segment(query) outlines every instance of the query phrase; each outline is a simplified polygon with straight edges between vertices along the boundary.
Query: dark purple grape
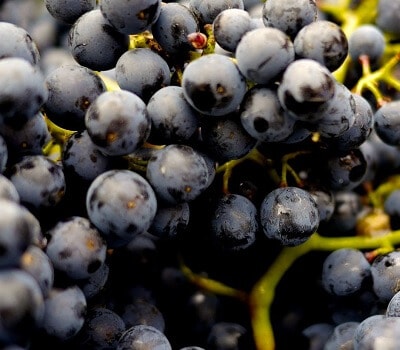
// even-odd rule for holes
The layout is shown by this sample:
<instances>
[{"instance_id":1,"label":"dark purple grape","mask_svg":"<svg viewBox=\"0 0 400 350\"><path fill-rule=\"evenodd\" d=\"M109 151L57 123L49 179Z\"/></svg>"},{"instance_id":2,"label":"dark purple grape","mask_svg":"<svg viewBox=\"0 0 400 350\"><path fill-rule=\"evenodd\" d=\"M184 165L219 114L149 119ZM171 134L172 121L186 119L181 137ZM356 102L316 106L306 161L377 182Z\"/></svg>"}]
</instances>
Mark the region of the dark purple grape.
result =
<instances>
[{"instance_id":1,"label":"dark purple grape","mask_svg":"<svg viewBox=\"0 0 400 350\"><path fill-rule=\"evenodd\" d=\"M96 7L96 0L82 0L78 1L72 0L45 0L44 3L49 14L59 21L68 24L73 24L80 16Z\"/></svg>"},{"instance_id":2,"label":"dark purple grape","mask_svg":"<svg viewBox=\"0 0 400 350\"><path fill-rule=\"evenodd\" d=\"M318 229L320 220L318 208L316 202L309 192L298 187L292 187L287 187L277 188L267 194L261 204L260 211L260 220L264 233L269 239L276 240L286 246L295 246L305 242Z\"/></svg>"},{"instance_id":3,"label":"dark purple grape","mask_svg":"<svg viewBox=\"0 0 400 350\"><path fill-rule=\"evenodd\" d=\"M151 326L145 325L137 325L127 329L121 336L117 344L116 350L138 350L144 346L148 347L152 350L172 350L171 344L165 334L156 328Z\"/></svg>"}]
</instances>

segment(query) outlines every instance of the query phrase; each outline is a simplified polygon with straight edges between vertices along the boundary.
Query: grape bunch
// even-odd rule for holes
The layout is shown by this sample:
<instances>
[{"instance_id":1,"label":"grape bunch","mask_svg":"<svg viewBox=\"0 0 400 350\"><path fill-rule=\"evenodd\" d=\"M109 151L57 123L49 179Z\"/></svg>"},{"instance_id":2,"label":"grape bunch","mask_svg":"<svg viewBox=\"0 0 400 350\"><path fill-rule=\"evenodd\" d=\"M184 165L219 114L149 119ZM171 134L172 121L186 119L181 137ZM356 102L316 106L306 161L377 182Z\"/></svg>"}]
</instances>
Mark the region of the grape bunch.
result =
<instances>
[{"instance_id":1,"label":"grape bunch","mask_svg":"<svg viewBox=\"0 0 400 350\"><path fill-rule=\"evenodd\" d=\"M0 268L0 348L34 350L45 348L99 350L263 350L400 349L400 0L263 0L4 0L0 2Z\"/></svg>"}]
</instances>

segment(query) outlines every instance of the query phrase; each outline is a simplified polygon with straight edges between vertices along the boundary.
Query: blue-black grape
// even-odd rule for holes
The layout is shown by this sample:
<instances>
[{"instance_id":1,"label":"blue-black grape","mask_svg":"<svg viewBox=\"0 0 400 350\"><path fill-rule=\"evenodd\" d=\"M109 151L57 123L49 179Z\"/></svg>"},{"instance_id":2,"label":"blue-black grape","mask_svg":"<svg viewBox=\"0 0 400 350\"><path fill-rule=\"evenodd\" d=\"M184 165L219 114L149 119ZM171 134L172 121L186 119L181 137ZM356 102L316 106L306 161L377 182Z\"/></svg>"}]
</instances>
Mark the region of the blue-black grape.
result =
<instances>
[{"instance_id":1,"label":"blue-black grape","mask_svg":"<svg viewBox=\"0 0 400 350\"><path fill-rule=\"evenodd\" d=\"M246 78L256 83L262 84L266 84L271 82L278 77L295 58L295 53L292 40L282 31L275 28L265 27L251 30L245 33L239 42L235 51L235 55L239 69Z\"/></svg>"},{"instance_id":2,"label":"blue-black grape","mask_svg":"<svg viewBox=\"0 0 400 350\"><path fill-rule=\"evenodd\" d=\"M239 107L247 88L245 78L240 71L237 65L229 57L219 54L208 54L188 63L183 72L182 81L182 86L185 97L190 105L198 111L207 115L220 116L233 112Z\"/></svg>"},{"instance_id":3,"label":"blue-black grape","mask_svg":"<svg viewBox=\"0 0 400 350\"><path fill-rule=\"evenodd\" d=\"M129 49L129 36L118 31L108 23L101 13L100 9L96 8L80 16L74 23L69 30L68 43L72 55L79 64L94 70L101 71L114 68L121 55Z\"/></svg>"},{"instance_id":4,"label":"blue-black grape","mask_svg":"<svg viewBox=\"0 0 400 350\"><path fill-rule=\"evenodd\" d=\"M315 0L288 0L284 1L276 0L269 0L264 3L262 11L263 21L266 27L271 27L276 28L284 32L292 38L306 25L317 20L317 5Z\"/></svg>"},{"instance_id":5,"label":"blue-black grape","mask_svg":"<svg viewBox=\"0 0 400 350\"><path fill-rule=\"evenodd\" d=\"M374 122L373 127L376 133L382 141L389 145L396 146L400 145L400 130L399 113L400 101L394 100L386 103L376 110L374 117Z\"/></svg>"},{"instance_id":6,"label":"blue-black grape","mask_svg":"<svg viewBox=\"0 0 400 350\"><path fill-rule=\"evenodd\" d=\"M313 59L327 67L330 71L334 71L339 68L347 57L349 42L341 26L334 22L326 20L317 20L319 21L314 21L304 27L298 32L293 41L296 57Z\"/></svg>"},{"instance_id":7,"label":"blue-black grape","mask_svg":"<svg viewBox=\"0 0 400 350\"><path fill-rule=\"evenodd\" d=\"M120 32L128 35L137 34L150 29L152 24L155 22L160 14L161 8L161 0L102 0L100 3L100 10L107 21Z\"/></svg>"},{"instance_id":8,"label":"blue-black grape","mask_svg":"<svg viewBox=\"0 0 400 350\"><path fill-rule=\"evenodd\" d=\"M143 99L146 104L155 92L164 87L170 85L171 79L168 63L157 53L148 48L134 48L136 49L129 50L122 54L118 60L115 67L115 74L116 80L121 89L127 90L136 94Z\"/></svg>"},{"instance_id":9,"label":"blue-black grape","mask_svg":"<svg viewBox=\"0 0 400 350\"><path fill-rule=\"evenodd\" d=\"M66 0L45 0L44 3L49 14L50 14L56 19L64 23L69 24L73 24L80 16L89 11L93 10L96 6L96 0L84 0L80 1Z\"/></svg>"},{"instance_id":10,"label":"blue-black grape","mask_svg":"<svg viewBox=\"0 0 400 350\"><path fill-rule=\"evenodd\" d=\"M359 58L363 55L368 56L371 62L374 63L378 61L383 55L386 45L386 40L384 36L384 32L377 26L373 24L365 24L357 27L351 34L348 39L349 49L348 49L350 57L357 62Z\"/></svg>"},{"instance_id":11,"label":"blue-black grape","mask_svg":"<svg viewBox=\"0 0 400 350\"><path fill-rule=\"evenodd\" d=\"M126 245L130 241L137 235L145 232L149 228L157 210L157 200L153 189L147 180L139 174L129 170L121 169L116 169L107 171L98 176L91 184L87 192L86 199L86 205L89 218L92 223L98 228L110 247L114 247Z\"/></svg>"},{"instance_id":12,"label":"blue-black grape","mask_svg":"<svg viewBox=\"0 0 400 350\"><path fill-rule=\"evenodd\" d=\"M117 344L116 350L139 350L145 346L152 350L172 350L171 344L165 334L156 328L151 326L145 325L137 325L129 328L125 330L122 334Z\"/></svg>"},{"instance_id":13,"label":"blue-black grape","mask_svg":"<svg viewBox=\"0 0 400 350\"><path fill-rule=\"evenodd\" d=\"M149 160L146 172L146 177L156 193L158 198L167 203L174 204L185 202L189 202L195 199L204 192L208 185L209 170L204 157L192 147L187 145L170 144L156 152Z\"/></svg>"},{"instance_id":14,"label":"blue-black grape","mask_svg":"<svg viewBox=\"0 0 400 350\"><path fill-rule=\"evenodd\" d=\"M147 139L150 133L151 123L144 101L136 94L126 90L118 90L116 91L107 91L98 96L89 107L85 114L85 123L86 129L93 143L105 154L111 156L119 156L131 153L141 146Z\"/></svg>"},{"instance_id":15,"label":"blue-black grape","mask_svg":"<svg viewBox=\"0 0 400 350\"><path fill-rule=\"evenodd\" d=\"M12 201L16 203L20 203L20 198L17 190L13 183L5 175L1 174L0 175L0 199L4 199Z\"/></svg>"},{"instance_id":16,"label":"blue-black grape","mask_svg":"<svg viewBox=\"0 0 400 350\"><path fill-rule=\"evenodd\" d=\"M3 58L12 57L16 57L24 59L33 65L37 65L40 61L40 54L39 49L36 43L32 38L30 34L27 30L20 26L16 24L4 21L0 21L0 35L3 39L0 48L0 57Z\"/></svg>"},{"instance_id":17,"label":"blue-black grape","mask_svg":"<svg viewBox=\"0 0 400 350\"><path fill-rule=\"evenodd\" d=\"M149 142L157 144L184 143L189 141L198 129L200 120L201 114L190 105L184 97L183 88L180 86L171 86L173 85L162 88L153 94L147 104L147 110L151 123Z\"/></svg>"},{"instance_id":18,"label":"blue-black grape","mask_svg":"<svg viewBox=\"0 0 400 350\"><path fill-rule=\"evenodd\" d=\"M384 0L379 0L377 4L377 13L375 22L378 27L385 32L396 35L400 34L400 18L399 14L400 8L400 4L398 1Z\"/></svg>"},{"instance_id":19,"label":"blue-black grape","mask_svg":"<svg viewBox=\"0 0 400 350\"><path fill-rule=\"evenodd\" d=\"M324 261L322 271L322 284L325 290L330 293L337 296L351 295L359 291L367 279L371 274L371 268L370 264L363 253L360 250L348 248L343 248L334 251L329 254Z\"/></svg>"},{"instance_id":20,"label":"blue-black grape","mask_svg":"<svg viewBox=\"0 0 400 350\"><path fill-rule=\"evenodd\" d=\"M399 317L400 313L400 291L394 294L388 303L386 309L385 315L388 317Z\"/></svg>"},{"instance_id":21,"label":"blue-black grape","mask_svg":"<svg viewBox=\"0 0 400 350\"><path fill-rule=\"evenodd\" d=\"M332 333L329 337L324 345L323 349L326 350L349 349L353 349L353 339L355 332L356 328L359 326L359 322L351 321L347 321L349 322L344 322L339 324L335 326Z\"/></svg>"},{"instance_id":22,"label":"blue-black grape","mask_svg":"<svg viewBox=\"0 0 400 350\"><path fill-rule=\"evenodd\" d=\"M46 248L46 253L51 260L54 267L57 271L61 271L66 275L72 279L81 279L88 278L105 262L106 256L106 251L107 247L100 233L91 223L87 218L83 217L74 216L58 223L47 232L48 242Z\"/></svg>"},{"instance_id":23,"label":"blue-black grape","mask_svg":"<svg viewBox=\"0 0 400 350\"><path fill-rule=\"evenodd\" d=\"M242 9L230 8L223 11L217 15L213 22L213 31L215 38L216 42L224 49L230 52L234 53L238 44L245 33L251 29L253 29L252 24L251 18L248 12Z\"/></svg>"},{"instance_id":24,"label":"blue-black grape","mask_svg":"<svg viewBox=\"0 0 400 350\"><path fill-rule=\"evenodd\" d=\"M86 111L95 98L107 90L101 78L92 70L77 64L63 64L50 72L46 77L45 81L49 92L47 101L43 106L43 111L50 120L60 127L70 130L79 131L85 129L85 124L84 120Z\"/></svg>"},{"instance_id":25,"label":"blue-black grape","mask_svg":"<svg viewBox=\"0 0 400 350\"><path fill-rule=\"evenodd\" d=\"M305 242L317 229L320 223L318 207L314 199L309 192L298 187L293 187L290 186L277 188L268 193L263 200L260 207L260 220L263 231L268 238L275 240L286 246L295 246Z\"/></svg>"},{"instance_id":26,"label":"blue-black grape","mask_svg":"<svg viewBox=\"0 0 400 350\"><path fill-rule=\"evenodd\" d=\"M37 65L33 65L26 59L19 57L8 57L0 59L0 121L5 121L9 124L14 125L23 123L36 115L47 100L49 94L45 82L45 78Z\"/></svg>"},{"instance_id":27,"label":"blue-black grape","mask_svg":"<svg viewBox=\"0 0 400 350\"><path fill-rule=\"evenodd\" d=\"M243 196L236 194L227 194L219 199L215 205L215 209L211 218L211 226L210 231L214 245L217 250L230 253L245 250L255 243L258 232L259 225L258 218L258 212L256 207L250 200Z\"/></svg>"},{"instance_id":28,"label":"blue-black grape","mask_svg":"<svg viewBox=\"0 0 400 350\"><path fill-rule=\"evenodd\" d=\"M197 19L191 10L187 7L179 3L171 2L173 3L164 3L161 7L160 13L157 19L153 24L151 28L151 32L153 36L167 54L174 56L181 57L193 48L188 39L188 35L199 31L199 25Z\"/></svg>"},{"instance_id":29,"label":"blue-black grape","mask_svg":"<svg viewBox=\"0 0 400 350\"><path fill-rule=\"evenodd\" d=\"M72 285L65 288L60 288L54 287L50 290L48 295L44 300L44 314L42 322L40 325L40 330L45 334L60 340L65 341L76 336L83 326L87 310L87 301L81 289L77 285Z\"/></svg>"},{"instance_id":30,"label":"blue-black grape","mask_svg":"<svg viewBox=\"0 0 400 350\"><path fill-rule=\"evenodd\" d=\"M243 0L188 0L188 7L191 9L198 19L202 27L206 24L212 24L216 17L224 10L233 8L236 9L244 9L244 5Z\"/></svg>"}]
</instances>

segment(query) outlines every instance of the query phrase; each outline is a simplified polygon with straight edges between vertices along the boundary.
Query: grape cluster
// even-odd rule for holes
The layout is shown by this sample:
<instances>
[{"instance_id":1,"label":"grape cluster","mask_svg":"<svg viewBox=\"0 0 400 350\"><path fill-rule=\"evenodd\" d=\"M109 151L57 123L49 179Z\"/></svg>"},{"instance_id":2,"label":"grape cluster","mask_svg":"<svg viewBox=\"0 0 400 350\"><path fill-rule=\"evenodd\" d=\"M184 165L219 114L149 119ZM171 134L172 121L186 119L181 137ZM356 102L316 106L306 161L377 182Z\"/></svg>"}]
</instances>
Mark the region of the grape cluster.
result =
<instances>
[{"instance_id":1,"label":"grape cluster","mask_svg":"<svg viewBox=\"0 0 400 350\"><path fill-rule=\"evenodd\" d=\"M400 81L399 77L400 1L379 0L266 0L6 0L0 1L0 240L0 348L38 350L48 346L59 349L116 350L269 350L400 349Z\"/></svg>"}]
</instances>

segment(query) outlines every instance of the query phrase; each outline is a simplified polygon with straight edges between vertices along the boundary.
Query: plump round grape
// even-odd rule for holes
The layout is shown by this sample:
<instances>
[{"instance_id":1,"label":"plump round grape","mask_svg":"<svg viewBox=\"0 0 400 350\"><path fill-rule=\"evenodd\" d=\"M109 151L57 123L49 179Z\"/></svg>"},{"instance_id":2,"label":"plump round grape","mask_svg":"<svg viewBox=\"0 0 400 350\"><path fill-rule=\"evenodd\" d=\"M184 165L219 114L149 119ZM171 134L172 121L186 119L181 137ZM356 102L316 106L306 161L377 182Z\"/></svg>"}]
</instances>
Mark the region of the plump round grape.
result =
<instances>
[{"instance_id":1,"label":"plump round grape","mask_svg":"<svg viewBox=\"0 0 400 350\"><path fill-rule=\"evenodd\" d=\"M327 67L330 71L334 71L340 67L346 58L348 53L348 40L340 25L334 22L326 20L317 20L319 21L314 21L304 27L298 32L293 41L296 57L313 59Z\"/></svg>"},{"instance_id":2,"label":"plump round grape","mask_svg":"<svg viewBox=\"0 0 400 350\"><path fill-rule=\"evenodd\" d=\"M371 272L373 285L373 289L375 293L380 300L384 302L388 302L399 290L400 272L400 251L393 251L384 255L380 255L373 260L371 267Z\"/></svg>"},{"instance_id":3,"label":"plump round grape","mask_svg":"<svg viewBox=\"0 0 400 350\"><path fill-rule=\"evenodd\" d=\"M0 174L0 199L4 199L12 201L16 203L20 203L20 198L18 192L16 188L9 178L2 174Z\"/></svg>"},{"instance_id":4,"label":"plump round grape","mask_svg":"<svg viewBox=\"0 0 400 350\"><path fill-rule=\"evenodd\" d=\"M118 60L115 67L115 74L116 80L121 89L127 90L136 94L143 99L146 104L155 92L164 87L170 85L171 80L169 67L167 63L160 55L148 48L137 48L135 49L129 50L122 54Z\"/></svg>"},{"instance_id":5,"label":"plump round grape","mask_svg":"<svg viewBox=\"0 0 400 350\"><path fill-rule=\"evenodd\" d=\"M351 34L348 39L349 43L349 54L352 59L357 62L360 56L364 55L368 56L371 62L376 62L382 57L386 44L386 40L383 31L377 26L373 24L363 24L365 25L358 26Z\"/></svg>"},{"instance_id":6,"label":"plump round grape","mask_svg":"<svg viewBox=\"0 0 400 350\"><path fill-rule=\"evenodd\" d=\"M192 147L187 145L170 144L159 150L150 158L147 166L146 177L154 189L158 197L166 203L175 204L192 201L200 195L207 188L208 184L209 171L204 157Z\"/></svg>"},{"instance_id":7,"label":"plump round grape","mask_svg":"<svg viewBox=\"0 0 400 350\"><path fill-rule=\"evenodd\" d=\"M97 71L108 70L114 68L121 55L129 49L129 36L118 31L113 27L109 23L103 16L101 10L97 8L84 14L77 19L71 27L69 31L68 42L68 46L74 59L81 65Z\"/></svg>"},{"instance_id":8,"label":"plump round grape","mask_svg":"<svg viewBox=\"0 0 400 350\"><path fill-rule=\"evenodd\" d=\"M347 349L351 349L353 346L353 339L355 332L356 328L359 326L359 322L351 321L347 321L349 322L344 322L339 324L335 326L333 332L327 340L323 348L325 350Z\"/></svg>"},{"instance_id":9,"label":"plump round grape","mask_svg":"<svg viewBox=\"0 0 400 350\"><path fill-rule=\"evenodd\" d=\"M0 322L0 341L3 345L19 345L25 348L27 347L34 334L42 323L44 317L45 309L44 298L41 290L35 278L27 272L17 268L9 268L0 270L0 311L2 315Z\"/></svg>"},{"instance_id":10,"label":"plump round grape","mask_svg":"<svg viewBox=\"0 0 400 350\"><path fill-rule=\"evenodd\" d=\"M218 200L211 218L211 236L216 249L225 252L235 252L244 250L251 246L255 241L259 226L257 209L251 201L242 195L234 194L229 194L222 197Z\"/></svg>"},{"instance_id":11,"label":"plump round grape","mask_svg":"<svg viewBox=\"0 0 400 350\"><path fill-rule=\"evenodd\" d=\"M293 43L289 37L280 29L266 27L254 29L245 33L236 48L235 55L239 69L246 78L256 83L263 84L267 84L279 76L294 59L295 55Z\"/></svg>"},{"instance_id":12,"label":"plump round grape","mask_svg":"<svg viewBox=\"0 0 400 350\"><path fill-rule=\"evenodd\" d=\"M63 169L60 165L44 155L28 155L12 165L8 170L8 176L16 188L19 194L21 202L31 208L35 208L39 210L57 205L65 195L66 187L66 183Z\"/></svg>"},{"instance_id":13,"label":"plump round grape","mask_svg":"<svg viewBox=\"0 0 400 350\"><path fill-rule=\"evenodd\" d=\"M397 1L385 0L379 0L377 4L377 14L375 22L378 27L383 31L392 34L398 35L400 32L400 5Z\"/></svg>"},{"instance_id":14,"label":"plump round grape","mask_svg":"<svg viewBox=\"0 0 400 350\"><path fill-rule=\"evenodd\" d=\"M309 192L298 187L293 187L289 186L287 187L277 188L268 193L263 200L260 207L260 221L265 235L269 238L278 241L286 246L295 246L305 242L317 229L319 225L319 214L317 205L314 199Z\"/></svg>"},{"instance_id":15,"label":"plump round grape","mask_svg":"<svg viewBox=\"0 0 400 350\"><path fill-rule=\"evenodd\" d=\"M198 19L201 25L203 26L206 24L212 24L218 14L227 9L244 9L244 5L243 0L188 0L188 6Z\"/></svg>"},{"instance_id":16,"label":"plump round grape","mask_svg":"<svg viewBox=\"0 0 400 350\"><path fill-rule=\"evenodd\" d=\"M353 344L354 350L367 350L372 349L376 350L381 349L395 349L399 347L400 343L399 339L400 329L400 318L396 317L386 317L380 314L376 314L368 317L361 322L355 330L353 338Z\"/></svg>"},{"instance_id":17,"label":"plump round grape","mask_svg":"<svg viewBox=\"0 0 400 350\"><path fill-rule=\"evenodd\" d=\"M171 344L165 334L156 328L151 326L145 325L137 325L127 329L121 336L117 344L116 350L139 350L145 346L152 350L172 350Z\"/></svg>"},{"instance_id":18,"label":"plump round grape","mask_svg":"<svg viewBox=\"0 0 400 350\"><path fill-rule=\"evenodd\" d=\"M295 119L307 122L315 122L322 118L322 114L318 112L325 107L327 102L334 97L337 84L331 72L323 65L315 60L303 58L293 61L284 71L278 90L278 98L283 108L292 114Z\"/></svg>"},{"instance_id":19,"label":"plump round grape","mask_svg":"<svg viewBox=\"0 0 400 350\"><path fill-rule=\"evenodd\" d=\"M223 11L217 15L213 22L213 31L216 42L225 50L234 53L239 42L245 33L254 28L252 26L251 18L248 12L242 9L230 8Z\"/></svg>"},{"instance_id":20,"label":"plump round grape","mask_svg":"<svg viewBox=\"0 0 400 350\"><path fill-rule=\"evenodd\" d=\"M135 237L135 236L144 232L149 228L157 210L157 200L153 189L145 178L135 172L123 169L116 169L107 171L97 177L91 184L87 192L86 199L86 205L89 218L94 225L98 228L107 242L109 247L123 246Z\"/></svg>"},{"instance_id":21,"label":"plump round grape","mask_svg":"<svg viewBox=\"0 0 400 350\"><path fill-rule=\"evenodd\" d=\"M400 106L400 101L394 100L386 103L376 110L374 114L374 122L373 127L375 131L379 137L382 141L389 145L396 146L400 145L400 120L399 116Z\"/></svg>"},{"instance_id":22,"label":"plump round grape","mask_svg":"<svg viewBox=\"0 0 400 350\"><path fill-rule=\"evenodd\" d=\"M162 313L158 307L152 302L144 299L137 299L130 303L126 303L123 308L120 314L123 321L124 321L126 328L130 328L134 326L141 325L145 325L153 327L157 329L161 332L165 332L165 319Z\"/></svg>"},{"instance_id":23,"label":"plump round grape","mask_svg":"<svg viewBox=\"0 0 400 350\"><path fill-rule=\"evenodd\" d=\"M384 212L390 216L390 223L391 229L395 230L400 229L400 205L399 207L400 199L400 189L395 189L397 190L394 190L388 195L384 201Z\"/></svg>"},{"instance_id":24,"label":"plump round grape","mask_svg":"<svg viewBox=\"0 0 400 350\"><path fill-rule=\"evenodd\" d=\"M182 143L188 142L195 133L199 126L200 117L200 113L191 106L184 97L183 88L180 86L171 86L173 85L162 88L153 94L147 104L147 110L151 123L149 139L151 143L159 144Z\"/></svg>"},{"instance_id":25,"label":"plump round grape","mask_svg":"<svg viewBox=\"0 0 400 350\"><path fill-rule=\"evenodd\" d=\"M60 21L67 24L73 24L79 17L85 13L94 9L96 5L96 0L84 0L80 1L68 0L45 0L44 3L48 12L52 15L51 16Z\"/></svg>"},{"instance_id":26,"label":"plump round grape","mask_svg":"<svg viewBox=\"0 0 400 350\"><path fill-rule=\"evenodd\" d=\"M95 98L107 90L101 78L90 69L76 64L63 64L49 73L46 77L45 81L49 91L49 95L47 100L43 107L44 112L49 119L57 125L65 129L79 131L85 129L85 125L84 120L86 111Z\"/></svg>"},{"instance_id":27,"label":"plump round grape","mask_svg":"<svg viewBox=\"0 0 400 350\"><path fill-rule=\"evenodd\" d=\"M306 25L317 20L318 11L316 1L312 0L288 0L284 1L276 0L269 0L264 3L262 14L263 21L266 27L271 27L276 28L284 32L292 38Z\"/></svg>"},{"instance_id":28,"label":"plump round grape","mask_svg":"<svg viewBox=\"0 0 400 350\"><path fill-rule=\"evenodd\" d=\"M49 257L43 249L35 245L31 244L26 250L21 257L20 262L20 267L22 270L27 272L34 277L42 291L44 297L46 298L54 285L55 276L54 267Z\"/></svg>"},{"instance_id":29,"label":"plump round grape","mask_svg":"<svg viewBox=\"0 0 400 350\"><path fill-rule=\"evenodd\" d=\"M100 10L107 21L120 32L128 35L137 34L150 29L152 24L155 22L160 14L161 8L161 0L102 0L100 3Z\"/></svg>"},{"instance_id":30,"label":"plump round grape","mask_svg":"<svg viewBox=\"0 0 400 350\"><path fill-rule=\"evenodd\" d=\"M45 79L41 71L37 65L33 65L25 59L20 57L9 57L0 59L0 121L5 121L9 124L14 125L21 124L25 122L36 115L48 98L48 91L45 83ZM7 33L4 37L8 37Z\"/></svg>"},{"instance_id":31,"label":"plump round grape","mask_svg":"<svg viewBox=\"0 0 400 350\"><path fill-rule=\"evenodd\" d=\"M371 268L370 264L363 253L359 249L343 248L334 251L329 254L324 261L322 271L322 285L326 291L334 295L340 296L349 295L358 292L361 288L366 280L371 274L370 270Z\"/></svg>"},{"instance_id":32,"label":"plump round grape","mask_svg":"<svg viewBox=\"0 0 400 350\"><path fill-rule=\"evenodd\" d=\"M140 97L129 91L121 90L115 91L107 91L98 96L89 107L85 115L85 123L86 129L93 143L105 154L111 156L117 156L126 155L133 152L143 144L150 134L151 122L147 112L146 105Z\"/></svg>"},{"instance_id":33,"label":"plump round grape","mask_svg":"<svg viewBox=\"0 0 400 350\"><path fill-rule=\"evenodd\" d=\"M188 35L199 31L199 27L197 19L192 11L187 7L179 3L171 2L173 3L164 3L161 7L160 13L157 19L151 28L151 32L158 43L164 49L166 53L175 57L183 57L188 51L193 49L193 48L188 39Z\"/></svg>"},{"instance_id":34,"label":"plump round grape","mask_svg":"<svg viewBox=\"0 0 400 350\"><path fill-rule=\"evenodd\" d=\"M45 334L60 340L65 341L74 337L80 331L84 324L87 308L87 301L81 289L77 285L72 285L65 288L52 288L45 300L45 310L43 320L39 327Z\"/></svg>"},{"instance_id":35,"label":"plump round grape","mask_svg":"<svg viewBox=\"0 0 400 350\"><path fill-rule=\"evenodd\" d=\"M220 116L233 112L238 108L246 91L246 80L234 62L229 57L216 53L203 56L188 63L183 72L182 81L182 86L185 97L190 105L198 111L207 115Z\"/></svg>"},{"instance_id":36,"label":"plump round grape","mask_svg":"<svg viewBox=\"0 0 400 350\"><path fill-rule=\"evenodd\" d=\"M390 300L388 304L387 303L386 311L385 315L388 317L399 317L400 313L400 291L398 292L396 292Z\"/></svg>"},{"instance_id":37,"label":"plump round grape","mask_svg":"<svg viewBox=\"0 0 400 350\"><path fill-rule=\"evenodd\" d=\"M24 59L33 65L37 65L40 61L40 54L39 49L36 43L32 38L29 32L18 24L13 23L5 21L0 21L0 35L3 39L0 49L0 57L3 58L12 57L16 57Z\"/></svg>"},{"instance_id":38,"label":"plump round grape","mask_svg":"<svg viewBox=\"0 0 400 350\"><path fill-rule=\"evenodd\" d=\"M83 217L74 216L56 224L47 232L48 242L46 248L46 252L52 262L55 269L64 273L69 277L73 279L80 279L89 278L91 274L95 272L105 261L107 247L100 233L91 223L87 218Z\"/></svg>"},{"instance_id":39,"label":"plump round grape","mask_svg":"<svg viewBox=\"0 0 400 350\"><path fill-rule=\"evenodd\" d=\"M282 107L279 101L276 89L267 86L257 85L247 91L240 108L240 119L243 126L248 133L257 140L263 142L279 142L285 140L293 133L295 125L295 119L290 116Z\"/></svg>"}]
</instances>

